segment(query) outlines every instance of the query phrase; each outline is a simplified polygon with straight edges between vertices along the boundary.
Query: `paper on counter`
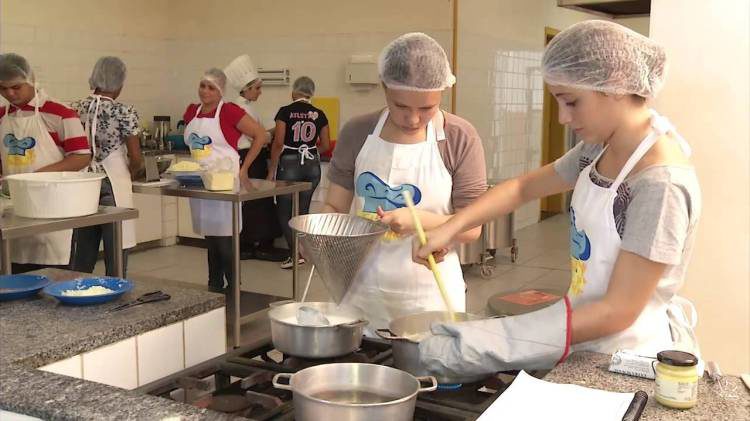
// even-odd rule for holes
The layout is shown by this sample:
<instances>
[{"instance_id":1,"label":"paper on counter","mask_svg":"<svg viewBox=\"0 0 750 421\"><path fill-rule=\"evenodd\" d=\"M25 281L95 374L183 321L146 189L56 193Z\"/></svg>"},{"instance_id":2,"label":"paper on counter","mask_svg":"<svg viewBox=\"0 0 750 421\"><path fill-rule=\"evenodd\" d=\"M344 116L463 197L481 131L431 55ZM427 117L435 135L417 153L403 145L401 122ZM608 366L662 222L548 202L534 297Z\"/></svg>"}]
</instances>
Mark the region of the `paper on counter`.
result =
<instances>
[{"instance_id":1,"label":"paper on counter","mask_svg":"<svg viewBox=\"0 0 750 421\"><path fill-rule=\"evenodd\" d=\"M620 393L588 388L576 385L552 383L537 379L522 370L510 385L498 398L478 419L478 421L507 420L541 420L546 419L558 421L565 420L588 421L621 421L633 398L635 393Z\"/></svg>"}]
</instances>

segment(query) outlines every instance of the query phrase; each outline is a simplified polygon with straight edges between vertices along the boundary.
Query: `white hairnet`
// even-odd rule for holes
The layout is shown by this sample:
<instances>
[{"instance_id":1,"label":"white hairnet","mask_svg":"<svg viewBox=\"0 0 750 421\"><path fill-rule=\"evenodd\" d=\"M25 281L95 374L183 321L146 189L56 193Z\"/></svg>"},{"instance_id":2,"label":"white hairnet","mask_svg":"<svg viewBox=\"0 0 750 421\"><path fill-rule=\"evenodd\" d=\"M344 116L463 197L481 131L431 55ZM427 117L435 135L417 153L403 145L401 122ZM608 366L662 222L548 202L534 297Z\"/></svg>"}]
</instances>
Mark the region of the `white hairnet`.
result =
<instances>
[{"instance_id":1,"label":"white hairnet","mask_svg":"<svg viewBox=\"0 0 750 421\"><path fill-rule=\"evenodd\" d=\"M122 88L126 75L126 67L124 63L120 58L112 56L104 56L99 59L94 66L92 73L89 79L89 85L91 89L99 89L105 92L114 92Z\"/></svg>"},{"instance_id":2,"label":"white hairnet","mask_svg":"<svg viewBox=\"0 0 750 421\"><path fill-rule=\"evenodd\" d=\"M13 82L34 84L35 80L34 74L27 60L23 57L14 53L7 53L5 54L0 54L0 81L5 82Z\"/></svg>"},{"instance_id":3,"label":"white hairnet","mask_svg":"<svg viewBox=\"0 0 750 421\"><path fill-rule=\"evenodd\" d=\"M222 96L225 89L227 78L225 74L221 69L215 68L211 68L206 70L201 80L205 80L213 84L221 92Z\"/></svg>"},{"instance_id":4,"label":"white hairnet","mask_svg":"<svg viewBox=\"0 0 750 421\"><path fill-rule=\"evenodd\" d=\"M310 78L306 76L301 76L294 81L292 88L292 92L302 94L308 97L314 96L315 90L315 86L314 81Z\"/></svg>"},{"instance_id":5,"label":"white hairnet","mask_svg":"<svg viewBox=\"0 0 750 421\"><path fill-rule=\"evenodd\" d=\"M259 76L251 59L248 55L241 55L233 60L231 63L224 68L224 72L230 85L231 85L234 90L241 91L251 82L258 79Z\"/></svg>"},{"instance_id":6,"label":"white hairnet","mask_svg":"<svg viewBox=\"0 0 750 421\"><path fill-rule=\"evenodd\" d=\"M387 87L393 89L419 91L440 91L455 85L456 79L451 71L447 56L444 50L434 39L423 33L407 33L397 38L384 48L379 58L378 67L380 78Z\"/></svg>"},{"instance_id":7,"label":"white hairnet","mask_svg":"<svg viewBox=\"0 0 750 421\"><path fill-rule=\"evenodd\" d=\"M603 92L618 95L634 94L647 98L654 98L663 85L666 71L666 55L663 48L648 38L618 24L599 20L591 20L576 24L557 34L547 46L542 61L543 79L549 84Z\"/></svg>"}]
</instances>

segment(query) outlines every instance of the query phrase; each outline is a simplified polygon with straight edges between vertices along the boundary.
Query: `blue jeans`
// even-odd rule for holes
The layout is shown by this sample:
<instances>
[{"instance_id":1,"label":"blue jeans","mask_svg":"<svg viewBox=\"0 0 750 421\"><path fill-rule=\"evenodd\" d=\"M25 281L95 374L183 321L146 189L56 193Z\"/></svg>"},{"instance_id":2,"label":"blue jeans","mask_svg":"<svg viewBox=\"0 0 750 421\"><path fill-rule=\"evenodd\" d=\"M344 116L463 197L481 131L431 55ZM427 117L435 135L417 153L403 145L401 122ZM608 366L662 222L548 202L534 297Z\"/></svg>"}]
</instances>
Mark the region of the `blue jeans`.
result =
<instances>
[{"instance_id":1,"label":"blue jeans","mask_svg":"<svg viewBox=\"0 0 750 421\"><path fill-rule=\"evenodd\" d=\"M104 245L106 276L115 276L114 253L113 228L111 224L102 225L79 228L74 230L73 235L73 242L71 250L71 270L88 273L92 273L98 257L100 241L104 240ZM102 179L99 204L105 206L115 206L116 204L111 184L109 178ZM128 250L123 250L123 277L126 277Z\"/></svg>"},{"instance_id":2,"label":"blue jeans","mask_svg":"<svg viewBox=\"0 0 750 421\"><path fill-rule=\"evenodd\" d=\"M321 174L319 156L312 160L305 160L304 164L300 164L300 158L299 154L295 153L281 156L276 176L276 180L311 182L313 189L299 193L299 215L308 214L313 193L320 181ZM290 250L293 239L292 231L288 223L292 216L292 195L284 195L282 196L277 196L277 212L283 233Z\"/></svg>"}]
</instances>

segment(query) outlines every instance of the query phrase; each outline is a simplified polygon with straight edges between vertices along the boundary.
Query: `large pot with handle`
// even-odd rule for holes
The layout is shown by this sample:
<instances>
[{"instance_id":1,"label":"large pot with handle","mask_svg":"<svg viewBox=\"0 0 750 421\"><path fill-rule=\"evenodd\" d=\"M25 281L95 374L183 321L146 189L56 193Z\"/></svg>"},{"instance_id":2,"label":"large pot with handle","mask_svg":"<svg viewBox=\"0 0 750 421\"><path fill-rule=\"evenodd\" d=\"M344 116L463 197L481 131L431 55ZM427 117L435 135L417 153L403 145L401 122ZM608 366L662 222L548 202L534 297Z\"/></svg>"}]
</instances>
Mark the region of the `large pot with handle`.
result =
<instances>
[{"instance_id":1,"label":"large pot with handle","mask_svg":"<svg viewBox=\"0 0 750 421\"><path fill-rule=\"evenodd\" d=\"M338 420L357 421L405 421L412 420L415 409L417 393L433 391L437 388L437 380L432 376L417 378L408 373L391 367L364 363L336 363L314 366L295 373L277 373L272 380L274 387L292 391L293 397L295 420L302 421ZM286 385L279 381L284 378L290 379ZM430 381L430 386L422 386L422 381Z\"/></svg>"},{"instance_id":2,"label":"large pot with handle","mask_svg":"<svg viewBox=\"0 0 750 421\"><path fill-rule=\"evenodd\" d=\"M422 365L420 361L419 342L431 334L431 326L435 323L445 323L466 321L480 319L481 317L468 313L454 313L455 321L451 317L451 313L442 311L431 311L404 316L390 321L388 329L379 329L375 332L382 338L391 341L394 361L394 366L415 376L423 376L430 375L435 376L440 384L448 384L469 383L483 380L491 375L456 376L446 373L436 373L426 370Z\"/></svg>"},{"instance_id":3,"label":"large pot with handle","mask_svg":"<svg viewBox=\"0 0 750 421\"><path fill-rule=\"evenodd\" d=\"M368 324L362 317L359 311L355 307L327 302L308 302L302 303L285 301L271 304L271 309L268 314L270 321L272 341L275 347L280 351L289 355L306 358L330 358L348 354L358 349L361 344L364 326ZM329 324L322 326L315 326L305 325L299 322L298 315L301 307L306 307L318 312L328 320Z\"/></svg>"}]
</instances>

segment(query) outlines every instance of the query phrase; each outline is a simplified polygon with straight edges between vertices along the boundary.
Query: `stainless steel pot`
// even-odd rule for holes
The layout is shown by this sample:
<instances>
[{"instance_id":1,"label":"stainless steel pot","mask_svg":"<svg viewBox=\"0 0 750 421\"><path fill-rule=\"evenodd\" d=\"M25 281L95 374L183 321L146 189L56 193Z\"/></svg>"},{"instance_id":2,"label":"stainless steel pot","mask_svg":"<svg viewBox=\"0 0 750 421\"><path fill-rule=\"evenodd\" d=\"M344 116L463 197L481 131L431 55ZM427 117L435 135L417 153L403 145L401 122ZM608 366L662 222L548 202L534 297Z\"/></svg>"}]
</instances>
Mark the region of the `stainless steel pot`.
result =
<instances>
[{"instance_id":1,"label":"stainless steel pot","mask_svg":"<svg viewBox=\"0 0 750 421\"><path fill-rule=\"evenodd\" d=\"M329 358L349 354L360 347L363 333L363 327L369 323L361 318L361 314L354 307L327 302L282 302L271 304L271 309L268 314L270 321L272 341L276 348L286 354L299 357L310 358ZM325 326L307 326L296 324L297 310L302 306L307 306L318 310L327 317L334 320L345 320L349 322Z\"/></svg>"},{"instance_id":2,"label":"stainless steel pot","mask_svg":"<svg viewBox=\"0 0 750 421\"><path fill-rule=\"evenodd\" d=\"M395 367L416 376L434 375L440 384L469 383L479 381L490 377L490 375L458 376L451 374L430 372L423 367L420 361L419 342L430 334L431 324L438 322L451 322L450 313L439 311L431 311L405 316L395 319L389 323L389 329L379 329L375 331L380 337L391 341ZM481 317L467 313L454 313L456 322L481 319Z\"/></svg>"},{"instance_id":3,"label":"stainless steel pot","mask_svg":"<svg viewBox=\"0 0 750 421\"><path fill-rule=\"evenodd\" d=\"M391 367L364 363L335 363L315 366L293 373L277 373L272 380L274 387L292 391L295 415L295 420L305 421L336 420L359 421L412 421L418 392L434 391L437 387L437 380L433 377L416 378L408 373ZM281 378L289 378L289 384L278 383ZM421 381L430 381L430 386L422 387Z\"/></svg>"}]
</instances>

